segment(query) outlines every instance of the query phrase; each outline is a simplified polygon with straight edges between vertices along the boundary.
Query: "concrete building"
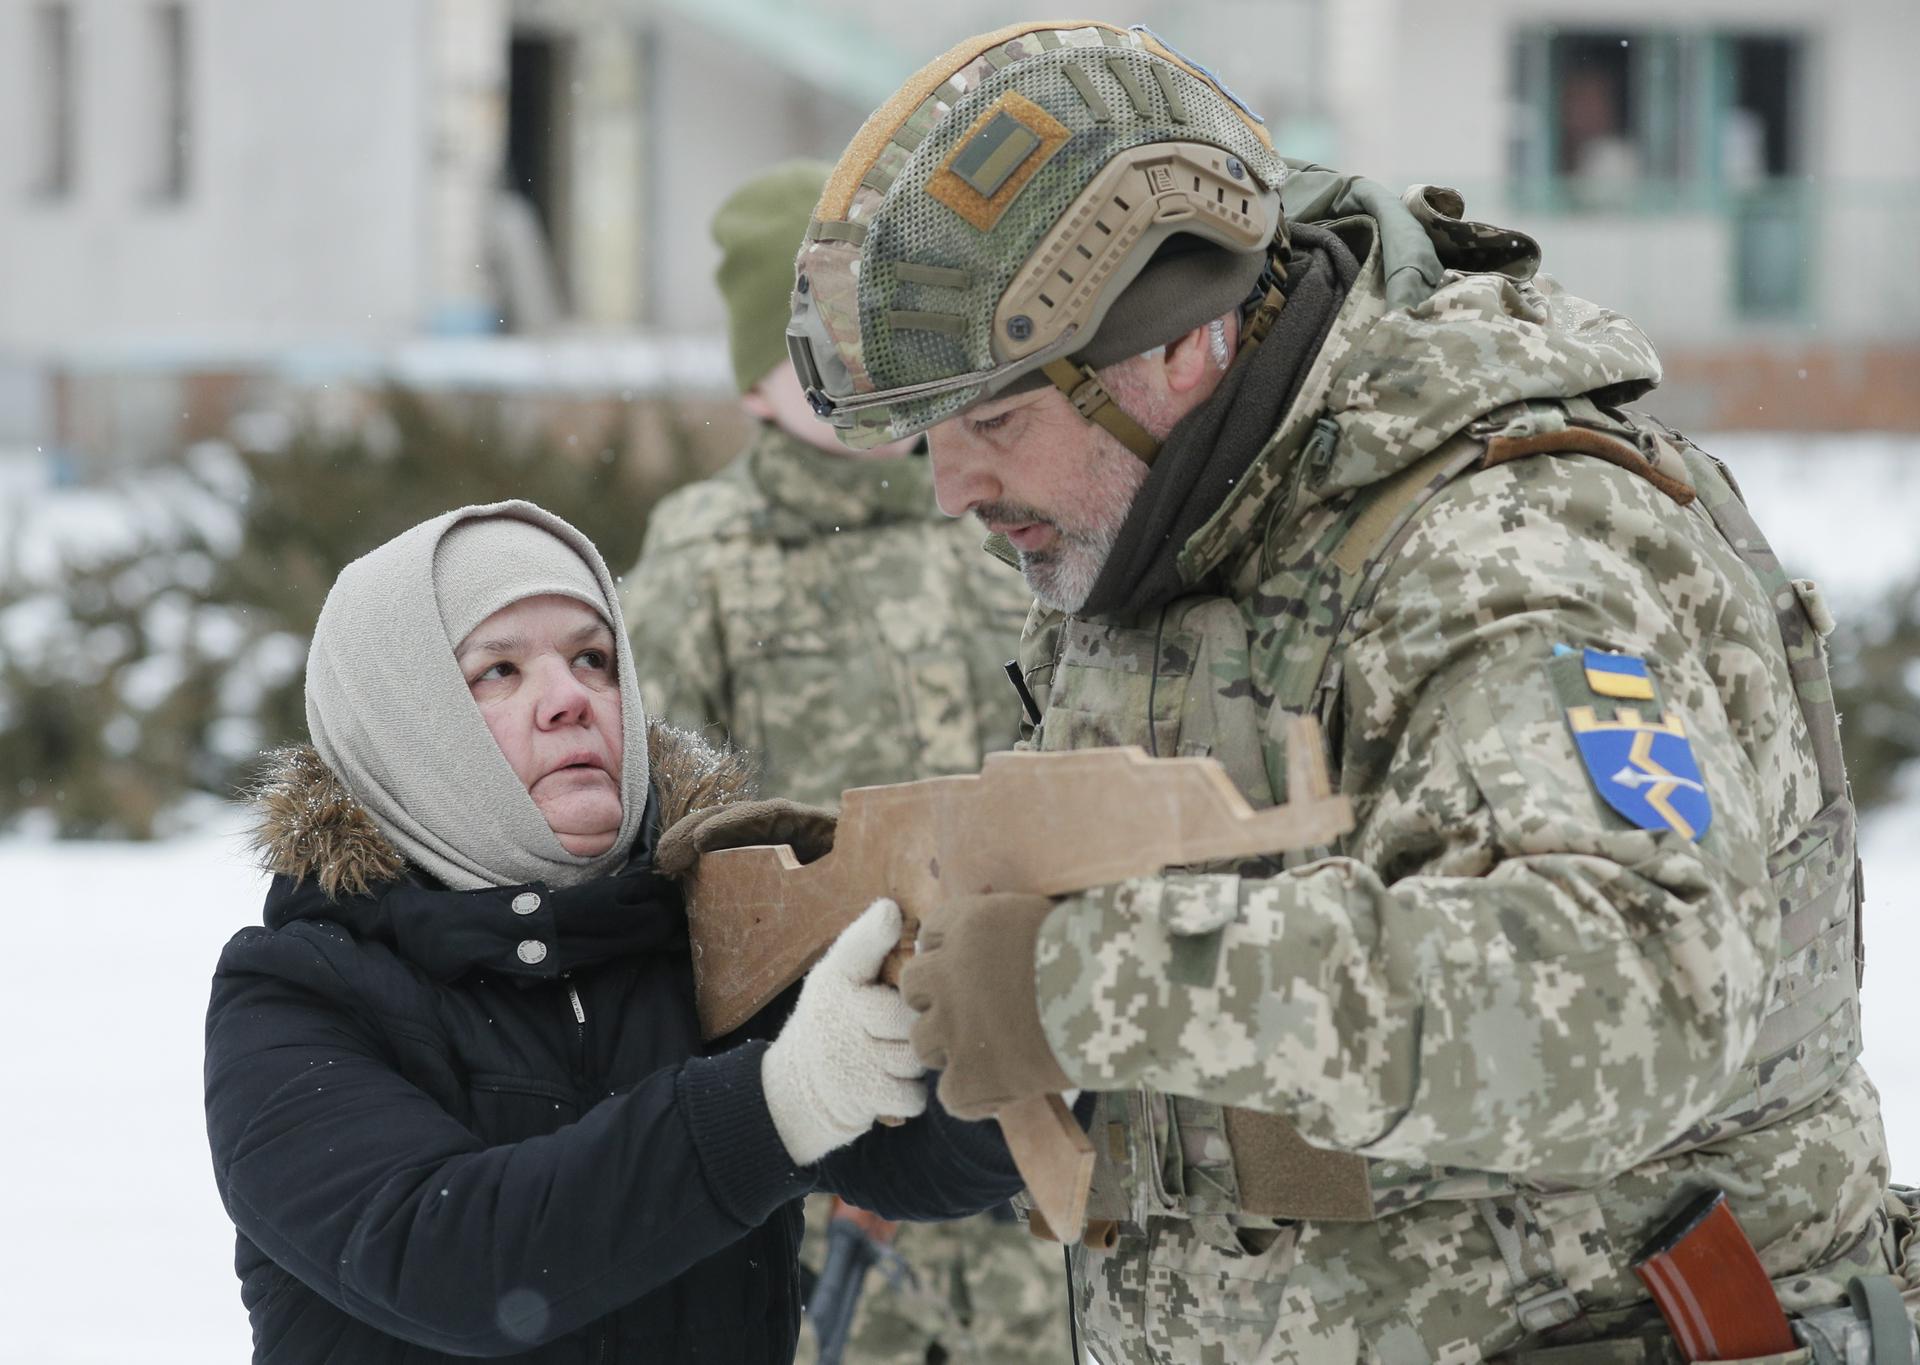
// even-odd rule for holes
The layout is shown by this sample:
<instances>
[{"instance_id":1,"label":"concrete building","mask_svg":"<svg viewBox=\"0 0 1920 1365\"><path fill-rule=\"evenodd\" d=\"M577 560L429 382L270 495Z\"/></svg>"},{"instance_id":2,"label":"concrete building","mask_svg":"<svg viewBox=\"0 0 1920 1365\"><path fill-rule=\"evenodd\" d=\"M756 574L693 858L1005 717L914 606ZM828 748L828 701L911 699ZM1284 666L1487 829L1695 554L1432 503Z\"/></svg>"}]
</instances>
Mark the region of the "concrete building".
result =
<instances>
[{"instance_id":1,"label":"concrete building","mask_svg":"<svg viewBox=\"0 0 1920 1365\"><path fill-rule=\"evenodd\" d=\"M46 442L88 465L161 453L220 427L236 404L277 401L261 387L384 380L639 395L669 391L717 394L727 386L717 307L703 260L691 273L678 258L733 182L763 162L838 147L859 123L865 99L808 82L646 0L339 0L321 7L289 0L0 0L0 372L0 441ZM549 341L481 345L508 332Z\"/></svg>"},{"instance_id":2,"label":"concrete building","mask_svg":"<svg viewBox=\"0 0 1920 1365\"><path fill-rule=\"evenodd\" d=\"M141 0L0 0L0 441L41 440L88 456L154 454L217 425L260 384L403 377L445 384L646 393L725 390L707 224L720 199L756 169L791 155L832 155L907 72L962 36L1027 15L1009 0L906 6L884 0ZM1682 7L1645 0L1146 0L1089 12L1150 27L1212 67L1272 123L1282 148L1399 184L1433 179L1465 190L1472 213L1538 233L1550 268L1578 289L1635 314L1671 357L1683 415L1739 424L1920 425L1920 270L1920 89L1900 68L1920 43L1920 14L1909 0L1690 0Z\"/></svg>"},{"instance_id":3,"label":"concrete building","mask_svg":"<svg viewBox=\"0 0 1920 1365\"><path fill-rule=\"evenodd\" d=\"M1664 406L1684 421L1719 426L1920 429L1920 91L1910 67L1920 44L1920 9L1908 0L1683 0L1458 0L1443 6L1415 0L1327 0L1329 121L1338 129L1340 162L1396 185L1424 179L1465 191L1470 215L1530 231L1544 244L1546 267L1578 292L1627 312L1649 331L1669 364Z\"/></svg>"},{"instance_id":4,"label":"concrete building","mask_svg":"<svg viewBox=\"0 0 1920 1365\"><path fill-rule=\"evenodd\" d=\"M629 394L726 390L708 223L720 200L753 171L796 154L832 157L905 74L952 41L1013 17L1010 5L969 0L933 11L870 0L342 0L0 0L0 273L0 441L45 442L89 465L159 454L221 427L236 405L276 401L261 385L381 380ZM1254 66L1248 97L1281 106L1313 88L1307 48L1285 36L1311 30L1310 0L1187 6L1157 0L1127 13L1200 50L1246 43L1283 56ZM508 333L542 340L487 343Z\"/></svg>"}]
</instances>

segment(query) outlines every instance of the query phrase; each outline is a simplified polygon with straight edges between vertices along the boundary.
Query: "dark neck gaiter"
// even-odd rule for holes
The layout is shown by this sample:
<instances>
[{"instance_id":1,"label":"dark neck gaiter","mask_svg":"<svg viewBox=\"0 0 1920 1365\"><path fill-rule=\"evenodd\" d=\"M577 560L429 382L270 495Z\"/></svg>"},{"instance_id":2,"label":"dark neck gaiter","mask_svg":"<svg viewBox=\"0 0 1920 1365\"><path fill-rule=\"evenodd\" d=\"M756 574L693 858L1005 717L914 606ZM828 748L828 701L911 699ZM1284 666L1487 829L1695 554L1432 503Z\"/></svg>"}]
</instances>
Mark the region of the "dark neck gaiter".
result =
<instances>
[{"instance_id":1,"label":"dark neck gaiter","mask_svg":"<svg viewBox=\"0 0 1920 1365\"><path fill-rule=\"evenodd\" d=\"M1187 589L1176 567L1180 551L1230 493L1268 441L1292 401L1360 268L1355 257L1335 235L1309 224L1294 225L1287 267L1286 305L1264 342L1232 367L1214 393L1170 432L1134 501L1113 548L1084 606L1075 615L1086 617L1150 609L1170 601Z\"/></svg>"}]
</instances>

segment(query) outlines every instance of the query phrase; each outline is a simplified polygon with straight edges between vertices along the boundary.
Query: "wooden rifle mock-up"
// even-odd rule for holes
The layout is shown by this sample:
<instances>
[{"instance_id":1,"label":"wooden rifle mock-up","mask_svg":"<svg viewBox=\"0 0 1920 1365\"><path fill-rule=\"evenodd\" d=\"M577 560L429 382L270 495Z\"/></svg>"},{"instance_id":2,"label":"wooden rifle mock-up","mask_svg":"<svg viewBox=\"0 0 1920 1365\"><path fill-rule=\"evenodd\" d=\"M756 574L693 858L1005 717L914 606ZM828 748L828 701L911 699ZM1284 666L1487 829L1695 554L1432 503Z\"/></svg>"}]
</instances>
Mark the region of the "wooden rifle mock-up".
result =
<instances>
[{"instance_id":1,"label":"wooden rifle mock-up","mask_svg":"<svg viewBox=\"0 0 1920 1365\"><path fill-rule=\"evenodd\" d=\"M890 897L901 906L905 925L900 948L889 958L881 978L894 983L925 911L954 897L989 892L1069 894L1176 867L1290 852L1329 844L1354 825L1348 801L1331 792L1318 725L1309 717L1287 720L1287 803L1255 812L1213 758L1150 758L1137 746L1054 753L999 752L986 758L982 773L847 790L831 852L803 866L786 844L719 850L703 855L689 883L688 907L698 1010L703 1033L709 1040L735 1030L801 977L845 927L878 897ZM1009 1105L995 1115L1038 1212L1055 1238L1070 1242L1082 1233L1094 1157L1091 1144L1059 1095Z\"/></svg>"}]
</instances>

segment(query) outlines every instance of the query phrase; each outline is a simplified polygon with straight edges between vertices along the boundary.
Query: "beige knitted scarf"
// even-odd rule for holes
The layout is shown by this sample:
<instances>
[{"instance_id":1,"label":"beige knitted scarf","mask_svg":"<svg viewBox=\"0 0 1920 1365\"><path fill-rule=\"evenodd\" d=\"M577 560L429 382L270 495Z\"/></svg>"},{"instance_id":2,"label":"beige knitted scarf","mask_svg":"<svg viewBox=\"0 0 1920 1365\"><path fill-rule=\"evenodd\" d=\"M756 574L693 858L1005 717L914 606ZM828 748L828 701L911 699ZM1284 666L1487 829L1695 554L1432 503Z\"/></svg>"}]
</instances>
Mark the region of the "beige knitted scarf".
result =
<instances>
[{"instance_id":1,"label":"beige knitted scarf","mask_svg":"<svg viewBox=\"0 0 1920 1365\"><path fill-rule=\"evenodd\" d=\"M407 859L449 887L464 890L538 882L561 888L613 871L626 860L644 815L649 780L645 717L613 580L599 552L575 527L528 501L509 501L458 509L424 522L346 566L330 590L314 630L306 671L306 714L313 744L323 759ZM514 601L555 593L587 603L604 617L615 640L623 729L622 822L617 840L606 853L590 858L566 852L498 746L472 697L453 650L480 621Z\"/></svg>"}]
</instances>

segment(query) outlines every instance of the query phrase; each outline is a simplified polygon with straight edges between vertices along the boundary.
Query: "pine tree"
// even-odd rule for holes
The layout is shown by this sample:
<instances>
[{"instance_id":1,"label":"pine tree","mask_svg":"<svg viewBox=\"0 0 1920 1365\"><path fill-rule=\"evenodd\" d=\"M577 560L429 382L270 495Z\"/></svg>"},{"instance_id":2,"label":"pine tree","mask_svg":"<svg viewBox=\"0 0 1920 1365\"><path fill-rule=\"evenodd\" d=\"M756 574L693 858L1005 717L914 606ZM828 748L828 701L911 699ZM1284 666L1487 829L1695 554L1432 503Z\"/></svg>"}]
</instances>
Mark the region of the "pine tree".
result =
<instances>
[{"instance_id":1,"label":"pine tree","mask_svg":"<svg viewBox=\"0 0 1920 1365\"><path fill-rule=\"evenodd\" d=\"M1920 576L1916 576L1886 592L1873 610L1841 625L1830 641L1833 680L1850 780L1857 806L1864 811L1898 797L1901 772L1920 754Z\"/></svg>"},{"instance_id":2,"label":"pine tree","mask_svg":"<svg viewBox=\"0 0 1920 1365\"><path fill-rule=\"evenodd\" d=\"M307 636L333 579L346 564L420 521L456 506L518 497L531 499L570 521L594 541L617 574L635 561L650 509L673 485L698 472L693 440L669 421L667 450L642 473L624 436L612 432L600 443L517 433L490 399L451 401L395 390L378 396L371 419L343 431L309 420L277 448L193 451L161 476L189 480L208 501L232 508L233 526L208 528L188 519L152 526L130 546L63 568L53 583L29 583L20 571L0 566L0 795L0 828L31 812L63 836L144 838L165 830L168 815L192 792L229 796L246 781L262 749L304 738L303 676Z\"/></svg>"}]
</instances>

